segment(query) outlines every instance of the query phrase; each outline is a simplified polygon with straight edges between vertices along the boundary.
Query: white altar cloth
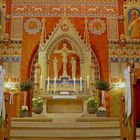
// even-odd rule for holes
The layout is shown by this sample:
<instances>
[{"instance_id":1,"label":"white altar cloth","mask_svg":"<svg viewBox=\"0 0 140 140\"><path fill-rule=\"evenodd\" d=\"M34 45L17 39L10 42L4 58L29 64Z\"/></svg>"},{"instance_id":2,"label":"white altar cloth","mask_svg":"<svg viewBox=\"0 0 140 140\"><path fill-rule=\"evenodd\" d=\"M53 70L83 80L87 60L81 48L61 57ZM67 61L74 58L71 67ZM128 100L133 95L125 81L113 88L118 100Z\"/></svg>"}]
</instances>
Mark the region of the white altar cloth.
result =
<instances>
[{"instance_id":1,"label":"white altar cloth","mask_svg":"<svg viewBox=\"0 0 140 140\"><path fill-rule=\"evenodd\" d=\"M75 95L53 95L53 99L76 99L78 97Z\"/></svg>"}]
</instances>

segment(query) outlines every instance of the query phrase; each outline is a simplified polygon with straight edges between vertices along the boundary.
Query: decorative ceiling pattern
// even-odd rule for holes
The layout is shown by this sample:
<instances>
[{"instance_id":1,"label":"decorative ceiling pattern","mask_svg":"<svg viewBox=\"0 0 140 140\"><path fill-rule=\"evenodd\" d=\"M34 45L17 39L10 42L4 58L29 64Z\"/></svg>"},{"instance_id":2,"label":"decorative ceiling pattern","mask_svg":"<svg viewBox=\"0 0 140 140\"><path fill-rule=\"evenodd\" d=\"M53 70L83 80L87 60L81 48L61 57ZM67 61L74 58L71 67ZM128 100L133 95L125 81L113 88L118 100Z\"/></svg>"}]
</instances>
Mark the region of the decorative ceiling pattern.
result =
<instances>
[{"instance_id":1,"label":"decorative ceiling pattern","mask_svg":"<svg viewBox=\"0 0 140 140\"><path fill-rule=\"evenodd\" d=\"M104 1L106 2L84 1L80 1L82 2L76 1L54 1L53 2L49 0L48 1L40 2L22 1L18 1L12 2L12 9L11 7L12 12L12 16L40 16L49 16L47 17L56 16L58 17L64 15L65 12L68 16L75 16L79 17L88 16L101 17L105 16L110 17L117 17L118 15L118 2L110 2Z\"/></svg>"}]
</instances>

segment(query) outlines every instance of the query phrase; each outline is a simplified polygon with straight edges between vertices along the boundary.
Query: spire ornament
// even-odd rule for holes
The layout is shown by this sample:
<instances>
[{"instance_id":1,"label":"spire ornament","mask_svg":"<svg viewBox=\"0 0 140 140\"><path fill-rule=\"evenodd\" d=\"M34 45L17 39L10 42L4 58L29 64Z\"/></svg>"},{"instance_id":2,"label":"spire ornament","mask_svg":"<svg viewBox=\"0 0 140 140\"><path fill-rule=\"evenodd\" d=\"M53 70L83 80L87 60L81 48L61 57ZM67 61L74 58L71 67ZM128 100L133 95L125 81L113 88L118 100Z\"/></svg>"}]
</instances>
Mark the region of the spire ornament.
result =
<instances>
[{"instance_id":1,"label":"spire ornament","mask_svg":"<svg viewBox=\"0 0 140 140\"><path fill-rule=\"evenodd\" d=\"M45 25L46 21L45 17L43 17L42 22L42 28L40 42L40 48L43 48L46 42L46 26Z\"/></svg>"},{"instance_id":2,"label":"spire ornament","mask_svg":"<svg viewBox=\"0 0 140 140\"><path fill-rule=\"evenodd\" d=\"M84 40L86 48L86 49L90 49L90 43L89 36L88 25L88 21L87 17L85 17L85 21L83 22L85 22L84 35Z\"/></svg>"}]
</instances>

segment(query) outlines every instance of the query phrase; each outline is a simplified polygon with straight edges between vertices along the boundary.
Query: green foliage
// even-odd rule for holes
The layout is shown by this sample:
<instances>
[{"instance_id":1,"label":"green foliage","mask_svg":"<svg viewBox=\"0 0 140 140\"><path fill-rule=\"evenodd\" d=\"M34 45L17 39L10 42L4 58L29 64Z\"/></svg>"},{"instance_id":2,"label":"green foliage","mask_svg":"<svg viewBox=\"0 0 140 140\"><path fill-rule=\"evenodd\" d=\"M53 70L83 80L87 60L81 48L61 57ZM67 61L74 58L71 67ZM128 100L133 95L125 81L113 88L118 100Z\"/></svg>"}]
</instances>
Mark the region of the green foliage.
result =
<instances>
[{"instance_id":1,"label":"green foliage","mask_svg":"<svg viewBox=\"0 0 140 140\"><path fill-rule=\"evenodd\" d=\"M1 116L0 118L0 128L1 128L3 124L3 120Z\"/></svg>"},{"instance_id":2,"label":"green foliage","mask_svg":"<svg viewBox=\"0 0 140 140\"><path fill-rule=\"evenodd\" d=\"M20 83L20 90L23 91L29 91L32 87L32 83L31 85L30 81L24 81Z\"/></svg>"},{"instance_id":3,"label":"green foliage","mask_svg":"<svg viewBox=\"0 0 140 140\"><path fill-rule=\"evenodd\" d=\"M32 100L33 107L42 107L43 105L43 99L40 97L34 97Z\"/></svg>"},{"instance_id":4,"label":"green foliage","mask_svg":"<svg viewBox=\"0 0 140 140\"><path fill-rule=\"evenodd\" d=\"M96 84L96 89L107 91L110 90L110 86L106 81L102 80L100 82L99 80Z\"/></svg>"},{"instance_id":5,"label":"green foliage","mask_svg":"<svg viewBox=\"0 0 140 140\"><path fill-rule=\"evenodd\" d=\"M87 101L87 107L97 107L97 99L93 98L95 97L90 97Z\"/></svg>"}]
</instances>

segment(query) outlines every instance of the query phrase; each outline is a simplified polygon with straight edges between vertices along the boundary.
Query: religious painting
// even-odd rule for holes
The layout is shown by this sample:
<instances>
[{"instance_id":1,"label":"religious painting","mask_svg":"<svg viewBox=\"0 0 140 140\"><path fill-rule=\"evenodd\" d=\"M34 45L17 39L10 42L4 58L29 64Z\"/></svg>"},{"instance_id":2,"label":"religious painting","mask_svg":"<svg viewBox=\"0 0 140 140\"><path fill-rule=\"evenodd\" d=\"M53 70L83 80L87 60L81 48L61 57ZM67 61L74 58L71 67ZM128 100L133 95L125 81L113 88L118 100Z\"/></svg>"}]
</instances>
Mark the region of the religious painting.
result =
<instances>
[{"instance_id":1,"label":"religious painting","mask_svg":"<svg viewBox=\"0 0 140 140\"><path fill-rule=\"evenodd\" d=\"M140 39L140 9L134 8L128 11L128 34L131 40L132 39Z\"/></svg>"}]
</instances>

